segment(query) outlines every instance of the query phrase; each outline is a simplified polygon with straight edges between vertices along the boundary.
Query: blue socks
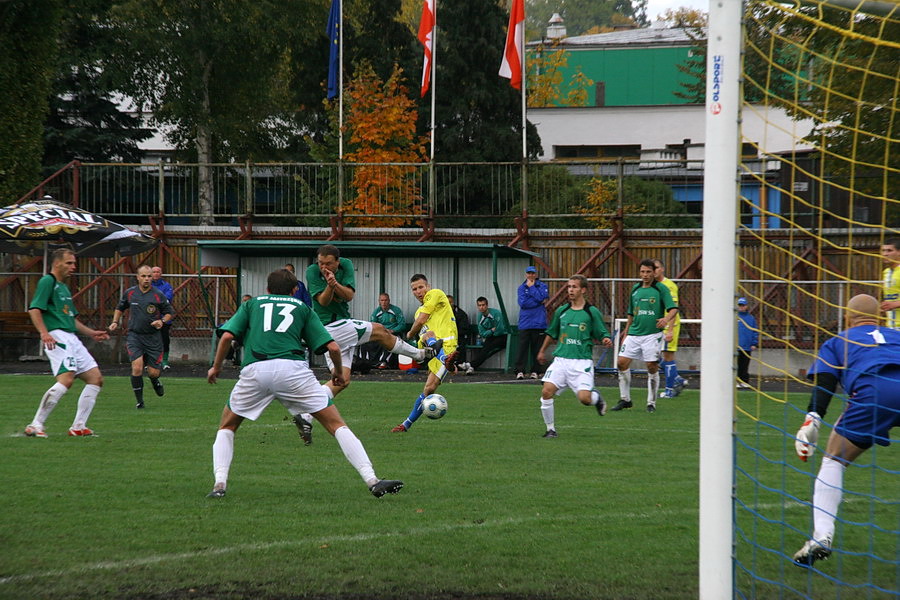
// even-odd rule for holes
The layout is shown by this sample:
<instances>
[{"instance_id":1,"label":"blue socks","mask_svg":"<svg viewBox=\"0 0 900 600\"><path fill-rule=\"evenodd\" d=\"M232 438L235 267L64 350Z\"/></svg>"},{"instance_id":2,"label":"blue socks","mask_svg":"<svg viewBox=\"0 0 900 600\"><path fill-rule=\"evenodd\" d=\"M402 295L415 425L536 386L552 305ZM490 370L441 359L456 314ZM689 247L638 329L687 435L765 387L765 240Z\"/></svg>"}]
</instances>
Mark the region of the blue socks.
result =
<instances>
[{"instance_id":1,"label":"blue socks","mask_svg":"<svg viewBox=\"0 0 900 600\"><path fill-rule=\"evenodd\" d=\"M409 430L414 422L421 416L422 412L422 403L425 397L424 391L417 398L415 402L412 410L406 420L404 420L403 424L406 429Z\"/></svg>"},{"instance_id":2,"label":"blue socks","mask_svg":"<svg viewBox=\"0 0 900 600\"><path fill-rule=\"evenodd\" d=\"M442 348L436 353L436 358L443 363L446 358L446 354ZM425 344L429 346L429 347L433 347L437 344L438 340L436 337L431 337L425 341ZM424 398L424 396L421 397Z\"/></svg>"},{"instance_id":3,"label":"blue socks","mask_svg":"<svg viewBox=\"0 0 900 600\"><path fill-rule=\"evenodd\" d=\"M660 366L664 369L665 377L665 386L667 389L671 389L675 387L679 376L678 373L676 361L661 361Z\"/></svg>"}]
</instances>

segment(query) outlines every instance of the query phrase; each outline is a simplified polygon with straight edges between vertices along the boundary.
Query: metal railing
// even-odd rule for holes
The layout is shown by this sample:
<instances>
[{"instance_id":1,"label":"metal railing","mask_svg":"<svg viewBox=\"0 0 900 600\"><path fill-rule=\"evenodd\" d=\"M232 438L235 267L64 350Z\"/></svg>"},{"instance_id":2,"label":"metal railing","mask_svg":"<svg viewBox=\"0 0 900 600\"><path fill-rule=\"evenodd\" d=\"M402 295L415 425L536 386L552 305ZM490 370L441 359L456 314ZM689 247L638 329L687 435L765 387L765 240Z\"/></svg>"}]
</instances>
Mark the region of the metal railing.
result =
<instances>
[{"instance_id":1,"label":"metal railing","mask_svg":"<svg viewBox=\"0 0 900 600\"><path fill-rule=\"evenodd\" d=\"M168 224L196 224L204 215L223 225L250 214L255 221L281 225L328 226L330 218L340 215L351 225L397 226L412 225L422 218L438 218L452 226L496 227L522 215L555 220L539 226L594 228L628 210L632 212L639 201L652 208L678 200L697 210L703 182L703 162L680 160L640 161L619 159L611 161L548 163L269 163L188 164L176 163L72 163L30 193L34 196L46 194L124 223L145 222L148 215L165 215ZM200 197L209 195L208 215L201 207ZM605 182L605 192L597 193L597 181ZM689 219L684 226L699 226L699 219ZM523 195L522 176L527 182Z\"/></svg>"}]
</instances>

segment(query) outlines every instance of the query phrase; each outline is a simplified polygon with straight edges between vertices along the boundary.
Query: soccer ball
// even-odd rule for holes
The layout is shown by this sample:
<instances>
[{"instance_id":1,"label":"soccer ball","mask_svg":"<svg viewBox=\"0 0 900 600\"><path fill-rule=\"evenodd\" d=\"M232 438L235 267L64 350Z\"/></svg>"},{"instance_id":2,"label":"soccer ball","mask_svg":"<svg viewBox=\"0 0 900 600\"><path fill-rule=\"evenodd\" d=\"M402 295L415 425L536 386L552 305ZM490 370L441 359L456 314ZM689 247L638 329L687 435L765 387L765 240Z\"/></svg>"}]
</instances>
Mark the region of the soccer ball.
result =
<instances>
[{"instance_id":1,"label":"soccer ball","mask_svg":"<svg viewBox=\"0 0 900 600\"><path fill-rule=\"evenodd\" d=\"M446 414L448 406L446 399L442 395L434 393L428 396L422 401L422 411L425 416L431 419L440 419Z\"/></svg>"}]
</instances>

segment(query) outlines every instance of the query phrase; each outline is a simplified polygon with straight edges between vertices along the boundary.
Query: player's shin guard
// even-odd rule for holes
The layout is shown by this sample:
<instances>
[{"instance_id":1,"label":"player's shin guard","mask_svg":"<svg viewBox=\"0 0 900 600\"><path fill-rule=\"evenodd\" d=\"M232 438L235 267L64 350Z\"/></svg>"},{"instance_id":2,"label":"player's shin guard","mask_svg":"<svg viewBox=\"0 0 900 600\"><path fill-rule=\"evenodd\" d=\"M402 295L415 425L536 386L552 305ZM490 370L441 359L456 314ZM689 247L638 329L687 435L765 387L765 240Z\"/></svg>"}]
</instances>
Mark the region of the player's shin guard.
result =
<instances>
[{"instance_id":1,"label":"player's shin guard","mask_svg":"<svg viewBox=\"0 0 900 600\"><path fill-rule=\"evenodd\" d=\"M86 384L80 395L78 402L76 414L72 427L74 429L85 429L87 421L92 411L101 387L93 384Z\"/></svg>"},{"instance_id":2,"label":"player's shin guard","mask_svg":"<svg viewBox=\"0 0 900 600\"><path fill-rule=\"evenodd\" d=\"M842 496L843 477L846 468L843 463L825 455L822 461L814 487L813 503L814 507L813 517L814 529L813 538L819 541L834 539L835 519Z\"/></svg>"},{"instance_id":3,"label":"player's shin guard","mask_svg":"<svg viewBox=\"0 0 900 600\"><path fill-rule=\"evenodd\" d=\"M42 398L37 411L31 425L42 430L45 422L61 398L69 389L61 383L57 382L46 391Z\"/></svg>"},{"instance_id":4,"label":"player's shin guard","mask_svg":"<svg viewBox=\"0 0 900 600\"><path fill-rule=\"evenodd\" d=\"M631 375L630 369L625 371L618 371L618 380L620 392L620 399L630 401Z\"/></svg>"},{"instance_id":5,"label":"player's shin guard","mask_svg":"<svg viewBox=\"0 0 900 600\"><path fill-rule=\"evenodd\" d=\"M540 398L541 407L540 408L543 419L548 430L555 429L555 420L554 399L552 398L548 399Z\"/></svg>"},{"instance_id":6,"label":"player's shin guard","mask_svg":"<svg viewBox=\"0 0 900 600\"><path fill-rule=\"evenodd\" d=\"M658 392L660 376L658 371L655 373L648 373L648 388L647 405L655 405Z\"/></svg>"},{"instance_id":7,"label":"player's shin guard","mask_svg":"<svg viewBox=\"0 0 900 600\"><path fill-rule=\"evenodd\" d=\"M144 381L142 376L137 376L131 375L131 381L132 389L137 402L139 404L143 402L143 393Z\"/></svg>"},{"instance_id":8,"label":"player's shin guard","mask_svg":"<svg viewBox=\"0 0 900 600\"><path fill-rule=\"evenodd\" d=\"M216 439L212 447L214 476L216 484L226 484L233 456L234 446L234 438L235 432L229 429L220 429L217 433Z\"/></svg>"},{"instance_id":9,"label":"player's shin guard","mask_svg":"<svg viewBox=\"0 0 900 600\"><path fill-rule=\"evenodd\" d=\"M422 412L422 403L425 397L425 393L423 391L418 397L415 402L412 410L407 418L403 423L403 424L407 430L410 429L411 425L421 416Z\"/></svg>"},{"instance_id":10,"label":"player's shin guard","mask_svg":"<svg viewBox=\"0 0 900 600\"><path fill-rule=\"evenodd\" d=\"M367 485L372 485L378 481L371 462L361 442L347 426L342 426L335 431L334 436L348 461L358 472Z\"/></svg>"}]
</instances>

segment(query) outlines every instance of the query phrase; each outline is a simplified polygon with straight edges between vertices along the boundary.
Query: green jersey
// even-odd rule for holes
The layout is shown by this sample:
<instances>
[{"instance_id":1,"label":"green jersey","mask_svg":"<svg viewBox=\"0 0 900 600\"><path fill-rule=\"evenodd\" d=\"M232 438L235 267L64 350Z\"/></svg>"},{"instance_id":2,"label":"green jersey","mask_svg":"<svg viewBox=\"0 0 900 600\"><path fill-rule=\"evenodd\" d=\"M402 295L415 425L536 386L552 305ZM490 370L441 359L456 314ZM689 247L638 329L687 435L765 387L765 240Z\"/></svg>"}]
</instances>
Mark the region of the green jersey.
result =
<instances>
[{"instance_id":1,"label":"green jersey","mask_svg":"<svg viewBox=\"0 0 900 600\"><path fill-rule=\"evenodd\" d=\"M487 308L487 315L479 312L479 319L477 324L478 328L478 335L484 338L494 336L498 337L508 334L508 330L504 319L501 312L497 309L491 308Z\"/></svg>"},{"instance_id":2,"label":"green jersey","mask_svg":"<svg viewBox=\"0 0 900 600\"><path fill-rule=\"evenodd\" d=\"M327 344L333 340L310 307L291 296L263 295L251 299L241 304L234 316L219 328L223 331L228 331L242 341L244 348L242 366L263 360L278 359L307 360L305 347L307 346L317 354L325 353Z\"/></svg>"},{"instance_id":3,"label":"green jersey","mask_svg":"<svg viewBox=\"0 0 900 600\"><path fill-rule=\"evenodd\" d=\"M670 309L677 307L667 287L654 281L650 286L644 287L640 282L632 288L628 313L633 319L627 334L637 336L649 335L658 333L662 330L656 324L658 319L663 318Z\"/></svg>"},{"instance_id":4,"label":"green jersey","mask_svg":"<svg viewBox=\"0 0 900 600\"><path fill-rule=\"evenodd\" d=\"M75 316L79 313L75 307L71 293L66 284L57 280L53 274L46 274L39 279L34 295L28 309L36 308L41 310L43 314L43 319L48 331L56 329L76 333Z\"/></svg>"},{"instance_id":5,"label":"green jersey","mask_svg":"<svg viewBox=\"0 0 900 600\"><path fill-rule=\"evenodd\" d=\"M572 308L568 303L557 308L546 331L547 335L558 341L553 355L560 358L593 360L592 352L593 340L601 340L610 336L599 310L595 306L587 304L581 309Z\"/></svg>"},{"instance_id":6,"label":"green jersey","mask_svg":"<svg viewBox=\"0 0 900 600\"><path fill-rule=\"evenodd\" d=\"M314 263L308 267L306 272L307 288L313 299L313 308L323 324L328 324L337 320L350 318L349 302L340 299L335 296L327 306L321 306L316 297L326 289L327 285L326 281L322 274L318 264ZM338 283L355 290L355 275L353 263L349 259L341 257L339 261L339 266L334 275Z\"/></svg>"},{"instance_id":7,"label":"green jersey","mask_svg":"<svg viewBox=\"0 0 900 600\"><path fill-rule=\"evenodd\" d=\"M404 334L406 330L406 322L402 310L395 305L391 304L387 310L382 309L380 305L373 311L369 320L374 323L380 323L388 330L398 335Z\"/></svg>"}]
</instances>

